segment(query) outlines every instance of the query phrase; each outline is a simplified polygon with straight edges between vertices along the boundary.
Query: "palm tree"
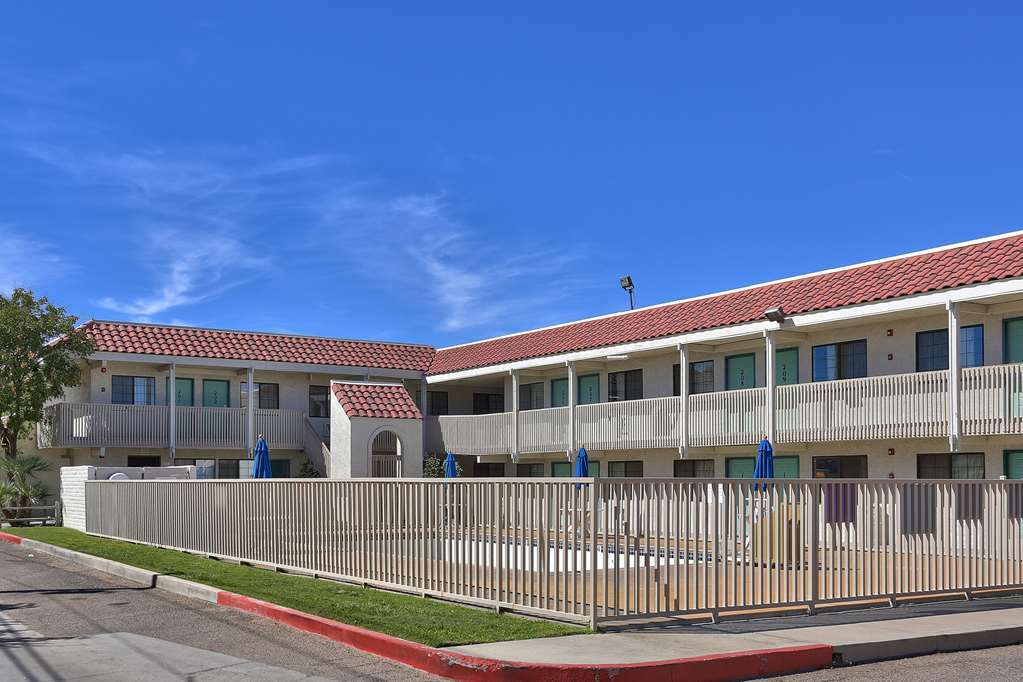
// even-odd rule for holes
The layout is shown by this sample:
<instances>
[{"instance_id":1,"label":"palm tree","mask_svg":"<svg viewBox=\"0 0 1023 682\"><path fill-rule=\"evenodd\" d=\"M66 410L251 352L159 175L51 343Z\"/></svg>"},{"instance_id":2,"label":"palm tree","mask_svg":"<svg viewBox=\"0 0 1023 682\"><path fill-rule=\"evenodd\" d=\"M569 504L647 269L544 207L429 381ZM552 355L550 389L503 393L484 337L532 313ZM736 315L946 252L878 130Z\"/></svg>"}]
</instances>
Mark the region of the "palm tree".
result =
<instances>
[{"instance_id":1,"label":"palm tree","mask_svg":"<svg viewBox=\"0 0 1023 682\"><path fill-rule=\"evenodd\" d=\"M21 518L32 516L30 510L24 509L15 510L3 509L5 507L28 507L40 504L49 494L47 487L36 479L37 474L50 469L50 463L37 456L29 456L16 458L0 457L0 473L6 477L6 481L0 481L0 508L5 519L13 525L24 525L28 522L17 521Z\"/></svg>"}]
</instances>

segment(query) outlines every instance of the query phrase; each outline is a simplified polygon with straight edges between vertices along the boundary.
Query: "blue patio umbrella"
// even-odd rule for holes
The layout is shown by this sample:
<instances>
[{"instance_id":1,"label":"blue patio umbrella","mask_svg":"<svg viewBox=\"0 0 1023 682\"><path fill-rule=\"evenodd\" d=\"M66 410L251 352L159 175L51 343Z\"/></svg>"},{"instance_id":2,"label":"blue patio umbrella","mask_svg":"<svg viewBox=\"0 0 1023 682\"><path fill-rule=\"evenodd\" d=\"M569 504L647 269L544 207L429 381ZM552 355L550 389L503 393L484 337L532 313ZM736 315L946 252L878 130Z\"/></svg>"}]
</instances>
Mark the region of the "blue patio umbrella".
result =
<instances>
[{"instance_id":1,"label":"blue patio umbrella","mask_svg":"<svg viewBox=\"0 0 1023 682\"><path fill-rule=\"evenodd\" d=\"M252 478L264 478L268 479L272 477L269 450L265 438L260 434L254 449Z\"/></svg>"},{"instance_id":2,"label":"blue patio umbrella","mask_svg":"<svg viewBox=\"0 0 1023 682\"><path fill-rule=\"evenodd\" d=\"M454 455L450 452L448 452L444 463L444 478L455 478L458 476L457 469L457 464Z\"/></svg>"},{"instance_id":3,"label":"blue patio umbrella","mask_svg":"<svg viewBox=\"0 0 1023 682\"><path fill-rule=\"evenodd\" d=\"M773 448L769 440L765 436L759 444L757 455L755 462L753 477L767 479L774 478Z\"/></svg>"},{"instance_id":4,"label":"blue patio umbrella","mask_svg":"<svg viewBox=\"0 0 1023 682\"><path fill-rule=\"evenodd\" d=\"M590 476L589 467L588 454L584 447L581 447L577 455L575 462L575 477L585 478Z\"/></svg>"}]
</instances>

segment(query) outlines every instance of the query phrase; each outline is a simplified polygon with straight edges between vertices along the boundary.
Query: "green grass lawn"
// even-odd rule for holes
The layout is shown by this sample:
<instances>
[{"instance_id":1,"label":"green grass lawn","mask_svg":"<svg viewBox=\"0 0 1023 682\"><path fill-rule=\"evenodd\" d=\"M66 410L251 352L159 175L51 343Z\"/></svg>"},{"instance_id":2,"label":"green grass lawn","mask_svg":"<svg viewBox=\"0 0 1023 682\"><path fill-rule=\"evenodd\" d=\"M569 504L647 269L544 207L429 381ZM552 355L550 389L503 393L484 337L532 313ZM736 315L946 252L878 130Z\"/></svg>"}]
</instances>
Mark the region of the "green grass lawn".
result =
<instances>
[{"instance_id":1,"label":"green grass lawn","mask_svg":"<svg viewBox=\"0 0 1023 682\"><path fill-rule=\"evenodd\" d=\"M9 533L165 574L182 578L431 646L448 646L585 633L588 629L575 626L506 615L418 597L347 585L326 580L317 580L202 558L181 552L90 536L75 530L59 527L5 528Z\"/></svg>"}]
</instances>

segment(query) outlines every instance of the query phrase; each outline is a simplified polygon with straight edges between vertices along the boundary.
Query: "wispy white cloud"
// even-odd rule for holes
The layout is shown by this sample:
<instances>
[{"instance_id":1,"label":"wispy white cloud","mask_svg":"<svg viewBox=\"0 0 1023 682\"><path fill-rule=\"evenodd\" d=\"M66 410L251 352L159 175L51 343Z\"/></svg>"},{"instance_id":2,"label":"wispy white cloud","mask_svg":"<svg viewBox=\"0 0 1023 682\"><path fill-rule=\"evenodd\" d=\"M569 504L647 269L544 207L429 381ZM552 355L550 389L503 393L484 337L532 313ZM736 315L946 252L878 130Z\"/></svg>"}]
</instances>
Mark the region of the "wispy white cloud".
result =
<instances>
[{"instance_id":1,"label":"wispy white cloud","mask_svg":"<svg viewBox=\"0 0 1023 682\"><path fill-rule=\"evenodd\" d=\"M103 308L130 316L139 321L148 321L173 309L192 305L218 297L226 291L242 284L261 267L267 265L267 259L249 253L239 240L226 234L206 234L184 233L174 229L163 229L148 233L147 258L155 280L162 283L151 293L128 300L106 297L96 302Z\"/></svg>"},{"instance_id":2,"label":"wispy white cloud","mask_svg":"<svg viewBox=\"0 0 1023 682\"><path fill-rule=\"evenodd\" d=\"M576 294L586 283L569 273L582 252L568 253L489 238L483 230L472 228L458 219L443 194L405 195L383 199L363 187L350 187L332 194L320 207L320 222L326 233L339 237L348 261L379 283L397 285L404 292L418 292L425 304L437 313L441 330L452 331L519 323L519 318Z\"/></svg>"},{"instance_id":3,"label":"wispy white cloud","mask_svg":"<svg viewBox=\"0 0 1023 682\"><path fill-rule=\"evenodd\" d=\"M3 256L0 260L0 293L8 294L16 287L31 287L61 274L69 266L51 243L37 239L15 230L13 226L0 223L0 245L3 251Z\"/></svg>"}]
</instances>

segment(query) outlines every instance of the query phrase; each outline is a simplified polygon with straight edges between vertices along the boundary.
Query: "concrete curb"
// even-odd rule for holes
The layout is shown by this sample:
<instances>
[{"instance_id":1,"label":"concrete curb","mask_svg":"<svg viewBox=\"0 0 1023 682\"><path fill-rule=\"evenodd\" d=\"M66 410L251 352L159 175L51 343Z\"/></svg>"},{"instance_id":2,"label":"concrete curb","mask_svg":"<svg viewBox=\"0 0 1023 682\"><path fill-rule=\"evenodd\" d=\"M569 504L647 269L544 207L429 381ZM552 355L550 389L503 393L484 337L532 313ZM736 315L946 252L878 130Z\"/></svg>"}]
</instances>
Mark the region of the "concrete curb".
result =
<instances>
[{"instance_id":1,"label":"concrete curb","mask_svg":"<svg viewBox=\"0 0 1023 682\"><path fill-rule=\"evenodd\" d=\"M262 616L296 629L325 637L342 644L440 676L461 681L496 680L500 682L631 682L700 680L710 682L725 682L821 669L832 665L833 649L828 645L791 646L764 650L736 652L662 661L614 665L544 664L524 663L483 658L431 647L193 582L152 572L14 535L0 532L0 541L12 543L149 586Z\"/></svg>"}]
</instances>

